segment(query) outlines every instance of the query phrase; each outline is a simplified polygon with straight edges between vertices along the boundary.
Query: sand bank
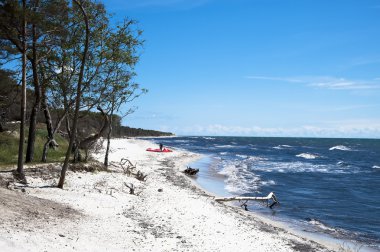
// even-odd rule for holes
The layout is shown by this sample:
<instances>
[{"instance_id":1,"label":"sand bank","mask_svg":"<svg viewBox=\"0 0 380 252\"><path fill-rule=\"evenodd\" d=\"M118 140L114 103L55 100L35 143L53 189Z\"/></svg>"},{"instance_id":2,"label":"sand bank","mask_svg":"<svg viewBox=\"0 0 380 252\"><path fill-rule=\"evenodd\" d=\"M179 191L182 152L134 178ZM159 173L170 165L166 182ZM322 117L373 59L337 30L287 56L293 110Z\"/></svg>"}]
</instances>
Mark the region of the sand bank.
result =
<instances>
[{"instance_id":1,"label":"sand bank","mask_svg":"<svg viewBox=\"0 0 380 252\"><path fill-rule=\"evenodd\" d=\"M112 143L111 161L118 162L123 158L127 158L135 164L140 171L147 175L147 181L143 182L122 173L120 168L111 167L114 172L68 172L64 191L50 186L58 181L54 176L42 178L38 176L28 177L29 186L25 188L25 192L4 190L0 191L0 212L4 212L1 217L0 230L0 251L328 251L323 246L265 222L260 218L241 209L215 202L214 197L208 194L198 187L180 171L186 168L186 164L198 159L199 155L177 150L171 153L153 153L144 151L149 147L154 147L150 141L138 139L114 139ZM125 183L134 185L137 196L131 195ZM9 203L10 198L26 199L30 205L23 205L24 201ZM95 156L101 160L102 154Z\"/></svg>"}]
</instances>

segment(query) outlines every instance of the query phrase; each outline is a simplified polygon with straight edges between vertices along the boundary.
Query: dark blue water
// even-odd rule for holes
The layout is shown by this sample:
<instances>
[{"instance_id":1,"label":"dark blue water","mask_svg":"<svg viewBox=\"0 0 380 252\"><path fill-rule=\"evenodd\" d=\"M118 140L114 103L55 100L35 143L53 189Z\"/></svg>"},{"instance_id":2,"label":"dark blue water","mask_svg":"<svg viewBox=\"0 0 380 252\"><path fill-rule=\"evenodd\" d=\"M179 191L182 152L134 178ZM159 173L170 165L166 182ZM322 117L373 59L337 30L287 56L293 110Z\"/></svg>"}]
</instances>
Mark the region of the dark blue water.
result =
<instances>
[{"instance_id":1,"label":"dark blue water","mask_svg":"<svg viewBox=\"0 0 380 252\"><path fill-rule=\"evenodd\" d=\"M267 195L270 191L274 191L282 204L272 212L267 208L258 207L253 204L249 208L297 221L317 226L324 231L338 237L360 241L375 248L380 250L380 140L368 139L334 139L300 138L215 137L177 137L154 140L175 148L180 148L207 155L207 169L214 171L215 180L223 180L223 189L231 195L260 196Z\"/></svg>"}]
</instances>

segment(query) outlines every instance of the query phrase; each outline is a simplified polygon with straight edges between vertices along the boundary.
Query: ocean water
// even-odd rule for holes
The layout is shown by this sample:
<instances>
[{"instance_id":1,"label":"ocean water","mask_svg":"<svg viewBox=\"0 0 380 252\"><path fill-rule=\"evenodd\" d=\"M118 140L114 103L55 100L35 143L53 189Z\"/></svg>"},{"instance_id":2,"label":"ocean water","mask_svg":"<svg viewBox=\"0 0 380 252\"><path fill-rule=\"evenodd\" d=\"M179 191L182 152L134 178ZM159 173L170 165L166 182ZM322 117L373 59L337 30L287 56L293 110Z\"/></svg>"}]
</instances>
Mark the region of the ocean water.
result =
<instances>
[{"instance_id":1,"label":"ocean water","mask_svg":"<svg viewBox=\"0 0 380 252\"><path fill-rule=\"evenodd\" d=\"M298 224L305 230L311 232L324 232L336 238L356 241L380 251L380 140L372 139L329 139L307 138L271 138L249 137L175 137L152 140L173 148L179 148L205 154L206 158L192 165L201 168L196 180L208 190L221 195L265 196L272 191L276 194L281 204L272 210L254 202L247 206L251 210L289 222Z\"/></svg>"}]
</instances>

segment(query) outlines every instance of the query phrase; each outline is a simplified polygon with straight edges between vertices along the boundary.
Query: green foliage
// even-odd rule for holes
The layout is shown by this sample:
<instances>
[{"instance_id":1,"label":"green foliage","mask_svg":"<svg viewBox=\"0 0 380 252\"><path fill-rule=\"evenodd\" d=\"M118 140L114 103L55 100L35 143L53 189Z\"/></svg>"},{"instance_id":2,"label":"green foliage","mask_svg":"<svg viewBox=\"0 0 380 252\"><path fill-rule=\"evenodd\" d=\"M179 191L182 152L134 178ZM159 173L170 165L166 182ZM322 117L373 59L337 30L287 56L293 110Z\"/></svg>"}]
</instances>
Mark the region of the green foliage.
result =
<instances>
[{"instance_id":1,"label":"green foliage","mask_svg":"<svg viewBox=\"0 0 380 252\"><path fill-rule=\"evenodd\" d=\"M17 131L12 132L14 133L6 132L0 132L0 165L4 165L15 164L17 163L18 153L18 147L19 135ZM56 150L50 150L47 158L47 162L60 162L64 160L64 158L68 144L66 139L58 135L55 138L59 146ZM36 133L35 158L36 162L37 161L41 160L43 147L46 141L47 135L47 131L43 129L38 129Z\"/></svg>"}]
</instances>

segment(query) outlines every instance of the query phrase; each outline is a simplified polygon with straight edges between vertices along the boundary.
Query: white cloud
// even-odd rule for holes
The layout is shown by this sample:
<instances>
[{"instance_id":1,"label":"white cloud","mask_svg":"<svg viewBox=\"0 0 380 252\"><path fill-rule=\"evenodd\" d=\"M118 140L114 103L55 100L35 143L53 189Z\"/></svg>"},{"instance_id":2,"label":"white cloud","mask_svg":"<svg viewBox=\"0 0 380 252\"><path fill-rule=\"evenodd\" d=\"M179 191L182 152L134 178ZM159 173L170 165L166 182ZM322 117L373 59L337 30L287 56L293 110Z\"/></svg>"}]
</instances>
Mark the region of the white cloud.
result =
<instances>
[{"instance_id":1,"label":"white cloud","mask_svg":"<svg viewBox=\"0 0 380 252\"><path fill-rule=\"evenodd\" d=\"M380 89L380 79L378 78L373 79L369 80L353 80L344 78L340 78L328 76L311 76L289 77L282 77L260 76L246 76L247 79L274 81L293 83L301 83L311 87L320 88L330 89L335 90L347 90L370 89Z\"/></svg>"},{"instance_id":2,"label":"white cloud","mask_svg":"<svg viewBox=\"0 0 380 252\"><path fill-rule=\"evenodd\" d=\"M219 124L205 125L206 126L198 125L194 125L189 127L177 128L173 131L180 135L207 135L230 136L251 136L296 137L351 137L374 138L380 138L380 121L364 120L360 120L358 121L347 121L325 122L323 126L305 125L291 128L275 127L265 127L255 126L251 127L229 126Z\"/></svg>"}]
</instances>

